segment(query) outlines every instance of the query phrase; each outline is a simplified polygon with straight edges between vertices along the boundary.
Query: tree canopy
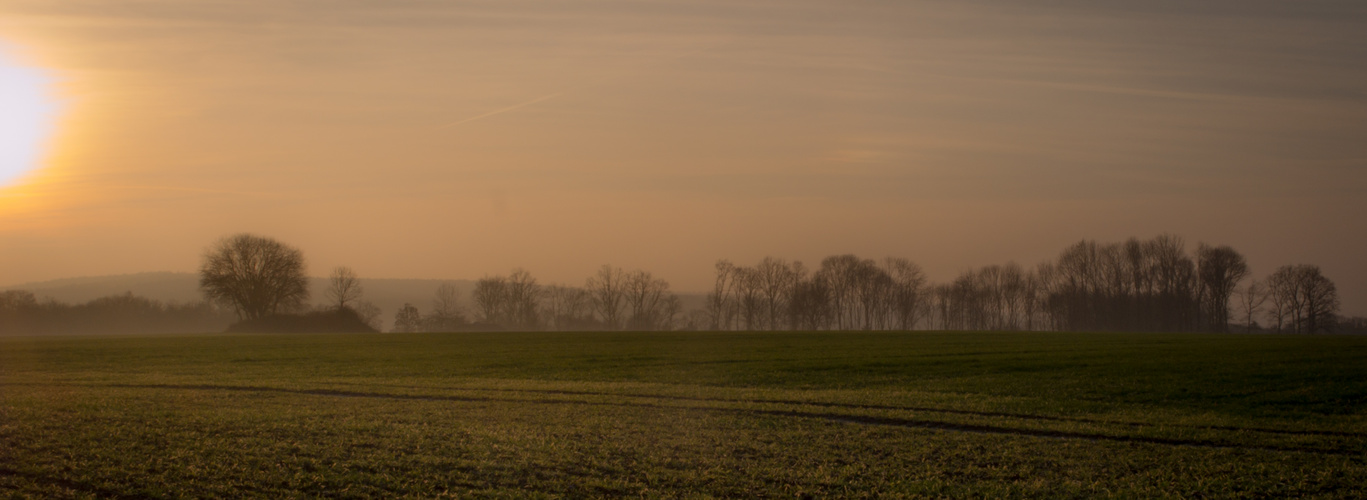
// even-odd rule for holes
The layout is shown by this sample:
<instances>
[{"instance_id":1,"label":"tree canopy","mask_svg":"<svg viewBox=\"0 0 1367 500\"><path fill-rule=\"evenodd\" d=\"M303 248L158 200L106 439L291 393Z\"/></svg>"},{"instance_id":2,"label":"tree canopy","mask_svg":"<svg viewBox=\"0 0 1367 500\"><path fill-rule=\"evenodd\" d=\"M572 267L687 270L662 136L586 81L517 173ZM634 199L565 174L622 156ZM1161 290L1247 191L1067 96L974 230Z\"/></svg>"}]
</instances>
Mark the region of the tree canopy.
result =
<instances>
[{"instance_id":1,"label":"tree canopy","mask_svg":"<svg viewBox=\"0 0 1367 500\"><path fill-rule=\"evenodd\" d=\"M205 253L200 271L200 287L207 298L233 307L240 319L249 320L290 311L301 307L309 296L308 280L305 274L305 261L301 251L269 238L244 233L225 238L216 243Z\"/></svg>"}]
</instances>

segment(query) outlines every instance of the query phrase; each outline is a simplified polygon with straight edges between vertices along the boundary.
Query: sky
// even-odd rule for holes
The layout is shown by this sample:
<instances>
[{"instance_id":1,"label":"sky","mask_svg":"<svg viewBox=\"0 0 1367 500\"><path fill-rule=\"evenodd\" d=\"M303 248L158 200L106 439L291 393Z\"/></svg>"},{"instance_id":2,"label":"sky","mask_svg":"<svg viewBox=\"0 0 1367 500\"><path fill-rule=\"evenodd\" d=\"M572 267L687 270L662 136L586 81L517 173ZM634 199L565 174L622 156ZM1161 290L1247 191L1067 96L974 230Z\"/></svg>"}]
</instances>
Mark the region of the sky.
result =
<instances>
[{"instance_id":1,"label":"sky","mask_svg":"<svg viewBox=\"0 0 1367 500\"><path fill-rule=\"evenodd\" d=\"M46 141L51 137L56 103L48 88L50 84L41 71L0 60L0 111L0 158L0 186L5 184L40 164Z\"/></svg>"},{"instance_id":2,"label":"sky","mask_svg":"<svg viewBox=\"0 0 1367 500\"><path fill-rule=\"evenodd\" d=\"M253 231L302 248L314 275L347 264L365 278L476 278L524 267L545 283L579 283L602 264L652 271L682 291L706 290L717 258L750 264L770 255L814 264L831 253L909 257L942 282L969 268L1012 261L1034 265L1082 238L1110 241L1172 233L1196 243L1228 244L1246 254L1257 277L1285 264L1316 263L1338 284L1346 313L1367 315L1367 3L1356 1L893 0L889 1L236 0L0 0L0 64L43 74L56 115L31 171L0 186L0 285L69 277L195 269L205 248L224 235Z\"/></svg>"}]
</instances>

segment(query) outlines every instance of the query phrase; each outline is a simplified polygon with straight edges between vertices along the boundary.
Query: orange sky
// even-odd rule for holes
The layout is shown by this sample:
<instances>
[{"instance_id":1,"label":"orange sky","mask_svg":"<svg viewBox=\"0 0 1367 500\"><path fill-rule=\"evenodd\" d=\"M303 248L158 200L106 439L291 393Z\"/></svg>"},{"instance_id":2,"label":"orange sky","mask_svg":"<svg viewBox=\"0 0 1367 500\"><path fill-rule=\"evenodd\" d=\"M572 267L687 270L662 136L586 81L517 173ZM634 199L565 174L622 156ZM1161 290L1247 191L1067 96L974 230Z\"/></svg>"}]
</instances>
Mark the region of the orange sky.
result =
<instances>
[{"instance_id":1,"label":"orange sky","mask_svg":"<svg viewBox=\"0 0 1367 500\"><path fill-rule=\"evenodd\" d=\"M832 253L910 257L942 281L969 267L1014 260L1032 265L1082 238L1111 240L1169 232L1243 250L1259 276L1290 263L1317 263L1339 285L1346 313L1367 314L1367 237L1360 219L1367 209L1367 8L1362 2L994 1L564 1L0 0L0 36L17 58L54 76L65 111L43 167L0 193L0 286L63 277L195 268L202 249L220 236L244 230L276 237L304 249L316 274L341 263L372 277L473 278L522 266L546 282L579 283L602 263L652 270L683 290L705 290L718 257L748 264L768 254L810 263Z\"/></svg>"}]
</instances>

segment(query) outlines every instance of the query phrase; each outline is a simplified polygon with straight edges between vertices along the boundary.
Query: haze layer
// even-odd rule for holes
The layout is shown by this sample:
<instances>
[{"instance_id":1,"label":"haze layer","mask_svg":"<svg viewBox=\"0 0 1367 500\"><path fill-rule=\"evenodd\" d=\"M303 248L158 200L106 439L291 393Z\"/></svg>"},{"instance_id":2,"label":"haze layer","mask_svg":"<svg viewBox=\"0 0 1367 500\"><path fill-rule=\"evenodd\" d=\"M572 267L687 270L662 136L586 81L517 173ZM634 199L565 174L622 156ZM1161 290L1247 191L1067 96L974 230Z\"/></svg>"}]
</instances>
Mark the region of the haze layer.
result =
<instances>
[{"instance_id":1,"label":"haze layer","mask_svg":"<svg viewBox=\"0 0 1367 500\"><path fill-rule=\"evenodd\" d=\"M1169 232L1242 250L1260 277L1282 264L1313 262L1339 283L1346 313L1367 313L1367 239L1359 219L1367 203L1367 9L1362 2L991 1L501 2L345 1L0 0L0 33L60 77L69 108L43 173L0 193L0 283L151 270L192 271L204 247L223 234L252 230L302 247L317 274L342 263L370 276L471 278L525 266L545 282L579 282L602 263L651 270L683 290L704 290L715 258L751 262L769 254L814 263L831 253L912 257L941 281L968 267L1015 260L1030 265L1083 238L1111 240Z\"/></svg>"}]
</instances>

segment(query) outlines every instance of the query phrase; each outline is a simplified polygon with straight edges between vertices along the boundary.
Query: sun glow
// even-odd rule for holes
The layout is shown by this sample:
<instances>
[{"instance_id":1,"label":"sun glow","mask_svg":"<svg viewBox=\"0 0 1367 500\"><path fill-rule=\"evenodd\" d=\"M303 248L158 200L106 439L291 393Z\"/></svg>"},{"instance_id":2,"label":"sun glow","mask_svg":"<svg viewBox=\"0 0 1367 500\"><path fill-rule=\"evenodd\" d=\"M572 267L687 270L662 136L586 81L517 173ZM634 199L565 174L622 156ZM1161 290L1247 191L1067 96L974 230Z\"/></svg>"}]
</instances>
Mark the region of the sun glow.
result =
<instances>
[{"instance_id":1,"label":"sun glow","mask_svg":"<svg viewBox=\"0 0 1367 500\"><path fill-rule=\"evenodd\" d=\"M20 65L0 51L0 187L9 185L25 174L40 167L50 137L54 129L57 106L47 90L52 80L36 69Z\"/></svg>"}]
</instances>

